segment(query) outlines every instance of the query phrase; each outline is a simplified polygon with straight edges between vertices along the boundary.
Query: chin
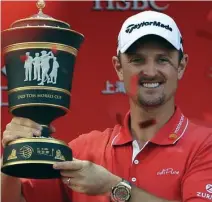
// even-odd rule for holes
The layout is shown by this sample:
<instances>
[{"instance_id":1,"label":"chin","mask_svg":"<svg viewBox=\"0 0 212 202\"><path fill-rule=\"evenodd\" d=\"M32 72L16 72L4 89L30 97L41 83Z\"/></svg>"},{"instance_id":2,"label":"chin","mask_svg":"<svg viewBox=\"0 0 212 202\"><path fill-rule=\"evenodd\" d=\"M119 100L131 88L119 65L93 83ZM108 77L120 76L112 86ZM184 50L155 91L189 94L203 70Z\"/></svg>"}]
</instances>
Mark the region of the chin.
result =
<instances>
[{"instance_id":1,"label":"chin","mask_svg":"<svg viewBox=\"0 0 212 202\"><path fill-rule=\"evenodd\" d=\"M142 98L138 99L138 102L140 106L147 107L152 107L150 108L154 107L158 107L164 104L165 102L165 96L162 97L161 97L154 99L146 99Z\"/></svg>"}]
</instances>

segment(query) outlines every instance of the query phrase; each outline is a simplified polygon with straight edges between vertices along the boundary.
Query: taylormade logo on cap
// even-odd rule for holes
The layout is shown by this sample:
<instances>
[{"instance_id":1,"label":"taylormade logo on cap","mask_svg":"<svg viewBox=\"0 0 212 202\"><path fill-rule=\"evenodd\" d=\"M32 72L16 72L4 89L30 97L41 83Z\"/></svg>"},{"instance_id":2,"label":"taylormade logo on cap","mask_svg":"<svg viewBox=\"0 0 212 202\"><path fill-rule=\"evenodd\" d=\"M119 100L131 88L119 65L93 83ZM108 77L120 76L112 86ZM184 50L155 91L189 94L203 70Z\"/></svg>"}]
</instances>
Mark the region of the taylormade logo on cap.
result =
<instances>
[{"instance_id":1,"label":"taylormade logo on cap","mask_svg":"<svg viewBox=\"0 0 212 202\"><path fill-rule=\"evenodd\" d=\"M183 52L182 37L180 31L177 25L173 19L174 18L172 18L166 14L160 12L154 11L144 11L127 18L123 24L119 33L118 40L118 42L117 55L119 52L123 53L135 42L141 38L148 35L156 35L163 38L169 42L171 44L178 50L182 50Z\"/></svg>"},{"instance_id":2,"label":"taylormade logo on cap","mask_svg":"<svg viewBox=\"0 0 212 202\"><path fill-rule=\"evenodd\" d=\"M154 22L143 22L139 24L130 24L126 29L126 33L132 33L133 30L138 29L139 29L144 26L155 26L159 27L164 28L172 32L172 28L168 25L165 25L160 22L156 21L152 21Z\"/></svg>"}]
</instances>

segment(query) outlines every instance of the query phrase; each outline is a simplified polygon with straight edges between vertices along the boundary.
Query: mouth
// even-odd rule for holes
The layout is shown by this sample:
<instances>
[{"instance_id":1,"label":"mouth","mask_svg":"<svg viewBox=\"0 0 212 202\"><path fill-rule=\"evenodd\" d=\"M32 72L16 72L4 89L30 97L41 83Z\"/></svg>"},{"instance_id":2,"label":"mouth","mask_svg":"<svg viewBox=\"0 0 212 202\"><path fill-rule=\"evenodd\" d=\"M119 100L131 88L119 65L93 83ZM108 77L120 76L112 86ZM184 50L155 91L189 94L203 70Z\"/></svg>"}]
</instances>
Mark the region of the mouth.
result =
<instances>
[{"instance_id":1,"label":"mouth","mask_svg":"<svg viewBox=\"0 0 212 202\"><path fill-rule=\"evenodd\" d=\"M140 84L142 87L152 89L160 87L164 82L140 82Z\"/></svg>"}]
</instances>

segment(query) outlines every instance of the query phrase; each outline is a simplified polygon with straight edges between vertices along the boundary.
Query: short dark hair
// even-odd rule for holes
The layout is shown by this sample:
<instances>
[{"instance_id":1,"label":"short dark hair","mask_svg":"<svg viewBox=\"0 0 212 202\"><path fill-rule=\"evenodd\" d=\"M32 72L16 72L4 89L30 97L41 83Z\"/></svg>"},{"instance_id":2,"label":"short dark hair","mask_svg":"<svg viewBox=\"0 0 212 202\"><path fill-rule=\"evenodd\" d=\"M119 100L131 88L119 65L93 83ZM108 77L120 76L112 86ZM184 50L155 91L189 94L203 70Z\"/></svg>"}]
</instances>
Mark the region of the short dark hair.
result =
<instances>
[{"instance_id":1,"label":"short dark hair","mask_svg":"<svg viewBox=\"0 0 212 202\"><path fill-rule=\"evenodd\" d=\"M180 48L179 53L179 64L183 58L184 54L182 50Z\"/></svg>"},{"instance_id":2,"label":"short dark hair","mask_svg":"<svg viewBox=\"0 0 212 202\"><path fill-rule=\"evenodd\" d=\"M149 36L145 36L139 39L130 46L125 53L126 53L126 54L135 52L135 51L139 45L146 42L155 41L159 41L163 43L165 47L167 47L169 49L176 49L175 47L166 40L161 37L154 35L147 35ZM184 54L182 50L181 49L177 52L179 52L179 64L183 58ZM120 51L119 51L117 56L120 61L120 53L121 55Z\"/></svg>"}]
</instances>

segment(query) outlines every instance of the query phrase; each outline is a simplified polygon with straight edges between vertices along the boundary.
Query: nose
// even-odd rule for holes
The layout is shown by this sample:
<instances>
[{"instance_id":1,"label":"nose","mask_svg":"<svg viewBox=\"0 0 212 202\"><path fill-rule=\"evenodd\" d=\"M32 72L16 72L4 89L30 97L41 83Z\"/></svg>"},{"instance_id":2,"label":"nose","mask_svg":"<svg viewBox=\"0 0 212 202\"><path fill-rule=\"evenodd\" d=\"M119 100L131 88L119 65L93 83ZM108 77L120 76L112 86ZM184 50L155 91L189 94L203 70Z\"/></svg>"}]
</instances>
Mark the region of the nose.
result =
<instances>
[{"instance_id":1,"label":"nose","mask_svg":"<svg viewBox=\"0 0 212 202\"><path fill-rule=\"evenodd\" d=\"M157 75L157 71L156 64L155 65L154 61L148 61L143 68L143 73L148 76L151 77L153 77Z\"/></svg>"}]
</instances>

